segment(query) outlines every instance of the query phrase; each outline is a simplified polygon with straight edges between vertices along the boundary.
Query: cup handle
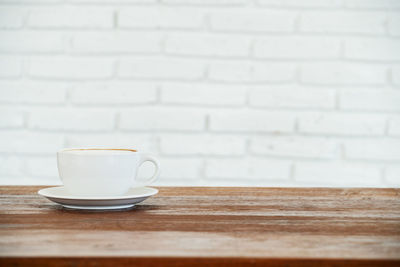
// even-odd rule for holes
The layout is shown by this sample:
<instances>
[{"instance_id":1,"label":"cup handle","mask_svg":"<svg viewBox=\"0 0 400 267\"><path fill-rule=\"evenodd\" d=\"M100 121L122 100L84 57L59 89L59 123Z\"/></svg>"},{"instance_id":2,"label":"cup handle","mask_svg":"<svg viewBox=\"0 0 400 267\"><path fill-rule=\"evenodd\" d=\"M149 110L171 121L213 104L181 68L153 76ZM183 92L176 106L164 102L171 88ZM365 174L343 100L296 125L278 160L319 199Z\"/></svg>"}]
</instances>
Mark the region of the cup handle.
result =
<instances>
[{"instance_id":1,"label":"cup handle","mask_svg":"<svg viewBox=\"0 0 400 267\"><path fill-rule=\"evenodd\" d=\"M148 185L154 182L159 178L160 170L160 164L158 160L154 157L150 155L142 154L140 157L139 163L139 167L145 162L149 161L153 163L155 166L155 172L152 177L142 183L144 185Z\"/></svg>"}]
</instances>

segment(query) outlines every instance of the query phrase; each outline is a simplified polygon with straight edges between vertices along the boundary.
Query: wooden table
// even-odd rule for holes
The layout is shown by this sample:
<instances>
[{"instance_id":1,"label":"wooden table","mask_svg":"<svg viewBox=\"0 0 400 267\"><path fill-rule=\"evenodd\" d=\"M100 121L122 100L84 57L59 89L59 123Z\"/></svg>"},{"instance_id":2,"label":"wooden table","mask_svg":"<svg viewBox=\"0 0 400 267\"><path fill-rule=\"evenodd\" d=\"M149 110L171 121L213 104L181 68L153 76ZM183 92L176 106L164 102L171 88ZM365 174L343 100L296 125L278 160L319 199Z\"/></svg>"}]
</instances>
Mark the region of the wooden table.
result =
<instances>
[{"instance_id":1,"label":"wooden table","mask_svg":"<svg viewBox=\"0 0 400 267\"><path fill-rule=\"evenodd\" d=\"M24 186L2 186L0 192L0 266L18 265L43 266L49 265L74 266L80 265L103 266L129 265L196 266L235 266L247 264L254 266L347 266L400 266L400 189L332 189L310 188L188 188L160 187L160 193L130 210L98 212L66 210L35 193L42 187Z\"/></svg>"}]
</instances>

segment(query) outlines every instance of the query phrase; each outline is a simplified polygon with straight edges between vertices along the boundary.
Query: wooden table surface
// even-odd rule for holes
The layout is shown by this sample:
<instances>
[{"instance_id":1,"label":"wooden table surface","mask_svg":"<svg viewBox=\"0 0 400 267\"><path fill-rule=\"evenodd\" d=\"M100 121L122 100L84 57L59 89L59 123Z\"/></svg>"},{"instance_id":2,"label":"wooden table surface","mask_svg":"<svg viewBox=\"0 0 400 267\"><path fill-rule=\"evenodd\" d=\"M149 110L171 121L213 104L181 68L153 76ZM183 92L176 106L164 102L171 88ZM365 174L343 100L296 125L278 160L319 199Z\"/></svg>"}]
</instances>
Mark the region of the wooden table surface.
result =
<instances>
[{"instance_id":1,"label":"wooden table surface","mask_svg":"<svg viewBox=\"0 0 400 267\"><path fill-rule=\"evenodd\" d=\"M54 264L65 266L99 265L103 266L135 264L139 266L149 265L178 266L186 265L195 266L235 266L249 264L256 266L312 266L400 266L400 189L266 188L161 187L158 195L150 198L130 210L101 212L66 210L35 193L42 187L26 186L1 186L0 191L0 266L27 265L44 266Z\"/></svg>"}]
</instances>

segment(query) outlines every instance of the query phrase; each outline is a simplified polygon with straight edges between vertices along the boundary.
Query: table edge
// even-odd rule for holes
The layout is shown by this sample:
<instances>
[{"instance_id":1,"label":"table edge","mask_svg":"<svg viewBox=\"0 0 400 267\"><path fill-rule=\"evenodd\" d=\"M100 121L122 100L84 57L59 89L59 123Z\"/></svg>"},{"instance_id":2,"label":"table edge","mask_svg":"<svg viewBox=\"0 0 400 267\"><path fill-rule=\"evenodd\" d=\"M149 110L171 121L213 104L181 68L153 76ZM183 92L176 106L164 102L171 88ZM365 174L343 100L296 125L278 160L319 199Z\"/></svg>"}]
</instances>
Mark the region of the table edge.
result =
<instances>
[{"instance_id":1,"label":"table edge","mask_svg":"<svg viewBox=\"0 0 400 267\"><path fill-rule=\"evenodd\" d=\"M400 258L394 259L379 259L373 258L369 259L363 258L358 259L350 258L274 258L252 257L182 257L170 256L148 257L112 256L67 256L63 257L51 256L26 257L14 256L9 257L5 256L0 256L0 266L24 266L28 265L33 266L81 266L97 264L101 263L102 266L115 266L120 265L124 266L128 265L143 266L159 265L166 266L233 266L243 265L262 266L354 266L400 266Z\"/></svg>"}]
</instances>

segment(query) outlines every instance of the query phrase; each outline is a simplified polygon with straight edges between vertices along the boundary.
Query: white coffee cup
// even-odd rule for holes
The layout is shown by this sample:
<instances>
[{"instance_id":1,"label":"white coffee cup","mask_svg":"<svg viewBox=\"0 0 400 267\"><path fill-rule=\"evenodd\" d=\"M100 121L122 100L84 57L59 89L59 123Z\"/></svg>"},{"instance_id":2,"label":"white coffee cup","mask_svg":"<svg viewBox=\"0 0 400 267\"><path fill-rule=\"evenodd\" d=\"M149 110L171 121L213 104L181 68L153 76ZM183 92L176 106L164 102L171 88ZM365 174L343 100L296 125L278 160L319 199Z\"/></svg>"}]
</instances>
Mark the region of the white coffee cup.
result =
<instances>
[{"instance_id":1,"label":"white coffee cup","mask_svg":"<svg viewBox=\"0 0 400 267\"><path fill-rule=\"evenodd\" d=\"M67 191L71 194L81 196L116 196L125 194L132 187L148 185L155 181L158 178L160 170L158 160L151 156L136 151L131 149L110 149L88 148L82 149L76 148L74 149L66 149L62 150L57 153L57 160L59 175ZM140 165L147 161L155 163L155 174L143 183L139 183L136 179L137 172Z\"/></svg>"}]
</instances>

